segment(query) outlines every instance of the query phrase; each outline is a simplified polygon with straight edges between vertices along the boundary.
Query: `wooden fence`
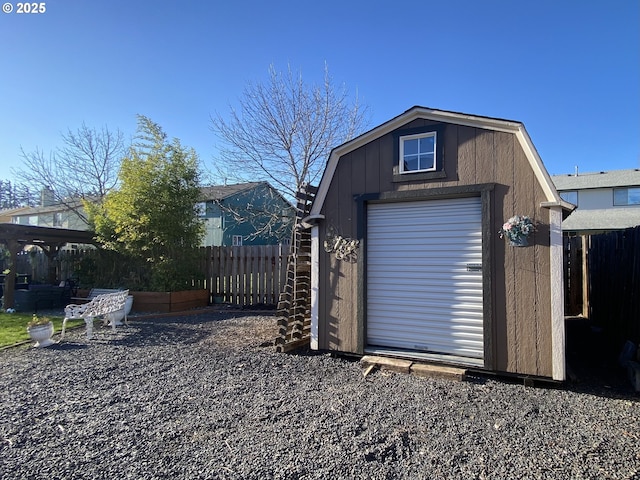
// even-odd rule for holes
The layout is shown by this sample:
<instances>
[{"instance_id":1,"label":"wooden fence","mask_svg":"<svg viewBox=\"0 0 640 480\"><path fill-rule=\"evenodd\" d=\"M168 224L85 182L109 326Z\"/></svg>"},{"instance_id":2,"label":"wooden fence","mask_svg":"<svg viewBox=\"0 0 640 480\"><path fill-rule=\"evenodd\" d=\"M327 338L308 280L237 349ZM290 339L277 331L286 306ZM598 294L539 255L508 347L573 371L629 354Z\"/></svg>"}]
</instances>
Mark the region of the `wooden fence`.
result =
<instances>
[{"instance_id":1,"label":"wooden fence","mask_svg":"<svg viewBox=\"0 0 640 480\"><path fill-rule=\"evenodd\" d=\"M210 291L212 303L222 302L237 305L275 305L278 301L279 293L286 279L286 271L289 246L270 246L214 247L205 247L201 249L202 256L200 262L200 268L203 273L204 281L200 287Z\"/></svg>"},{"instance_id":2,"label":"wooden fence","mask_svg":"<svg viewBox=\"0 0 640 480\"><path fill-rule=\"evenodd\" d=\"M614 352L619 352L626 340L640 343L640 226L626 230L591 236L588 257L590 319L597 325L603 329L608 345Z\"/></svg>"},{"instance_id":3,"label":"wooden fence","mask_svg":"<svg viewBox=\"0 0 640 480\"><path fill-rule=\"evenodd\" d=\"M211 303L222 302L241 306L256 305L277 305L279 294L286 280L286 272L289 247L276 245L260 246L220 247L204 247L200 249L201 256L199 263L201 272L193 283L195 287L209 290ZM35 249L18 255L17 273L30 275L31 281L37 283L49 283L49 260L40 249ZM74 270L84 256L94 254L91 250L66 250L59 252L55 268L57 281L79 276Z\"/></svg>"}]
</instances>

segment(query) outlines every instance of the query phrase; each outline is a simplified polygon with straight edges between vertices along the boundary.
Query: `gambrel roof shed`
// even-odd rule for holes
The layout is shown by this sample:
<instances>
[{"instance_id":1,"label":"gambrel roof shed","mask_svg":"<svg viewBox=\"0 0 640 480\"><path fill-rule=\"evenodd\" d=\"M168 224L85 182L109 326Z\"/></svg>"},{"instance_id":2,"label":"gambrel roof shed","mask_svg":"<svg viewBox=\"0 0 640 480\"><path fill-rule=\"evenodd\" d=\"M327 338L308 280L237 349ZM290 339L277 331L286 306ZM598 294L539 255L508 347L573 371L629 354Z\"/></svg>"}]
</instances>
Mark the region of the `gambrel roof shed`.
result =
<instances>
[{"instance_id":1,"label":"gambrel roof shed","mask_svg":"<svg viewBox=\"0 0 640 480\"><path fill-rule=\"evenodd\" d=\"M312 225L312 348L359 354L369 353L461 365L478 369L560 379L565 379L561 221L564 211L572 207L559 196L523 124L519 122L416 106L332 151L306 224ZM513 247L497 234L505 222L516 215L530 217L536 227L525 248Z\"/></svg>"}]
</instances>

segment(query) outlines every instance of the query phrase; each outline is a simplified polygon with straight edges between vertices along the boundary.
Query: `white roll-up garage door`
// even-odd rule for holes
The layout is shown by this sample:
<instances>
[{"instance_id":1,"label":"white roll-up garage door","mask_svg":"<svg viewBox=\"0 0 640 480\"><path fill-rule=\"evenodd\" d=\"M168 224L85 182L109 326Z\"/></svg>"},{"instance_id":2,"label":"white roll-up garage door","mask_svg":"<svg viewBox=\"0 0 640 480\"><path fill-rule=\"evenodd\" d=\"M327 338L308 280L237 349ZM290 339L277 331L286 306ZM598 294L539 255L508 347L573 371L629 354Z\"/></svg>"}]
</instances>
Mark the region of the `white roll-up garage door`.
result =
<instances>
[{"instance_id":1,"label":"white roll-up garage door","mask_svg":"<svg viewBox=\"0 0 640 480\"><path fill-rule=\"evenodd\" d=\"M438 353L473 358L483 358L483 317L482 258L482 218L481 201L479 197L373 204L367 206L367 278L366 327L368 345Z\"/></svg>"}]
</instances>

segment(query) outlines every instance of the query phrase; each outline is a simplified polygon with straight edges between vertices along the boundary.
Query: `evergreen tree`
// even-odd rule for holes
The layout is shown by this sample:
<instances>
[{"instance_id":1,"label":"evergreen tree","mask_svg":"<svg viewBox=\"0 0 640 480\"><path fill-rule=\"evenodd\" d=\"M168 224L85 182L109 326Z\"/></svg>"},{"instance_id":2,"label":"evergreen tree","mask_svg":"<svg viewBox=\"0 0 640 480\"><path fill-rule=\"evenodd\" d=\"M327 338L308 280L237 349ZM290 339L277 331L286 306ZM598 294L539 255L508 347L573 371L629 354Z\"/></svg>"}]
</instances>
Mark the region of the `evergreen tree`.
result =
<instances>
[{"instance_id":1,"label":"evergreen tree","mask_svg":"<svg viewBox=\"0 0 640 480\"><path fill-rule=\"evenodd\" d=\"M86 205L95 228L97 238L106 248L120 252L135 261L145 262L152 268L148 287L153 290L169 291L187 288L196 270L196 255L203 233L203 227L195 208L200 196L200 169L198 156L193 149L183 147L177 138L170 141L160 126L141 114L138 118L138 140L131 148L128 155L123 159L119 176L120 188L107 194L102 205Z\"/></svg>"}]
</instances>

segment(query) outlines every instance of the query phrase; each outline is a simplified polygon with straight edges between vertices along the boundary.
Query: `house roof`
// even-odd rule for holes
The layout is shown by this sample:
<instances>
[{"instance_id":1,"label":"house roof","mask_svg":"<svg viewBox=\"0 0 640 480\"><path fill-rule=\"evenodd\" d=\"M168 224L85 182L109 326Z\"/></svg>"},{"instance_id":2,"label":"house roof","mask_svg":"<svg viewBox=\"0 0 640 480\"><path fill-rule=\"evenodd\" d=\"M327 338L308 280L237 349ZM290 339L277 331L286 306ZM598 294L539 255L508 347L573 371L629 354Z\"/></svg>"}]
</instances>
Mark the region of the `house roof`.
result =
<instances>
[{"instance_id":1,"label":"house roof","mask_svg":"<svg viewBox=\"0 0 640 480\"><path fill-rule=\"evenodd\" d=\"M14 216L33 215L47 213L52 213L70 210L73 207L82 207L82 200L78 198L79 199L72 199L65 203L57 203L52 205L46 206L25 207L21 209L18 209L9 215Z\"/></svg>"},{"instance_id":2,"label":"house roof","mask_svg":"<svg viewBox=\"0 0 640 480\"><path fill-rule=\"evenodd\" d=\"M577 209L568 216L562 223L562 230L566 231L587 232L617 230L634 227L640 225L640 208L634 207L624 207L620 208L594 209L581 210Z\"/></svg>"},{"instance_id":3,"label":"house roof","mask_svg":"<svg viewBox=\"0 0 640 480\"><path fill-rule=\"evenodd\" d=\"M370 142L391 132L416 119L423 119L481 128L489 130L513 133L522 147L536 177L543 190L546 199L542 204L547 207L558 206L571 210L573 206L561 199L548 173L523 124L516 121L435 109L419 106L414 106L398 116L347 142L335 148L331 152L316 195L311 211L310 216L319 215L327 194L340 157Z\"/></svg>"},{"instance_id":4,"label":"house roof","mask_svg":"<svg viewBox=\"0 0 640 480\"><path fill-rule=\"evenodd\" d=\"M268 182L250 182L246 183L229 185L224 185L201 187L202 199L205 200L221 200L229 197L241 192L253 189L262 184L266 184Z\"/></svg>"},{"instance_id":5,"label":"house roof","mask_svg":"<svg viewBox=\"0 0 640 480\"><path fill-rule=\"evenodd\" d=\"M263 186L269 189L277 195L277 197L281 199L283 203L289 206L292 206L290 201L285 198L278 190L271 186L270 182L264 181L258 182L251 182L229 185L215 186L201 187L202 202L212 200L216 201L223 200L239 193L245 192L261 186Z\"/></svg>"},{"instance_id":6,"label":"house roof","mask_svg":"<svg viewBox=\"0 0 640 480\"><path fill-rule=\"evenodd\" d=\"M551 177L558 191L589 189L604 188L631 186L640 186L640 169L628 169L624 170L618 170L576 174L555 175Z\"/></svg>"},{"instance_id":7,"label":"house roof","mask_svg":"<svg viewBox=\"0 0 640 480\"><path fill-rule=\"evenodd\" d=\"M9 223L14 215L18 215L22 212L27 211L32 207L17 207L15 208L0 210L0 218L2 222L6 222L9 221Z\"/></svg>"},{"instance_id":8,"label":"house roof","mask_svg":"<svg viewBox=\"0 0 640 480\"><path fill-rule=\"evenodd\" d=\"M22 207L18 207L0 210L0 215L3 216L12 215L18 212L30 209L32 207L24 206Z\"/></svg>"}]
</instances>

